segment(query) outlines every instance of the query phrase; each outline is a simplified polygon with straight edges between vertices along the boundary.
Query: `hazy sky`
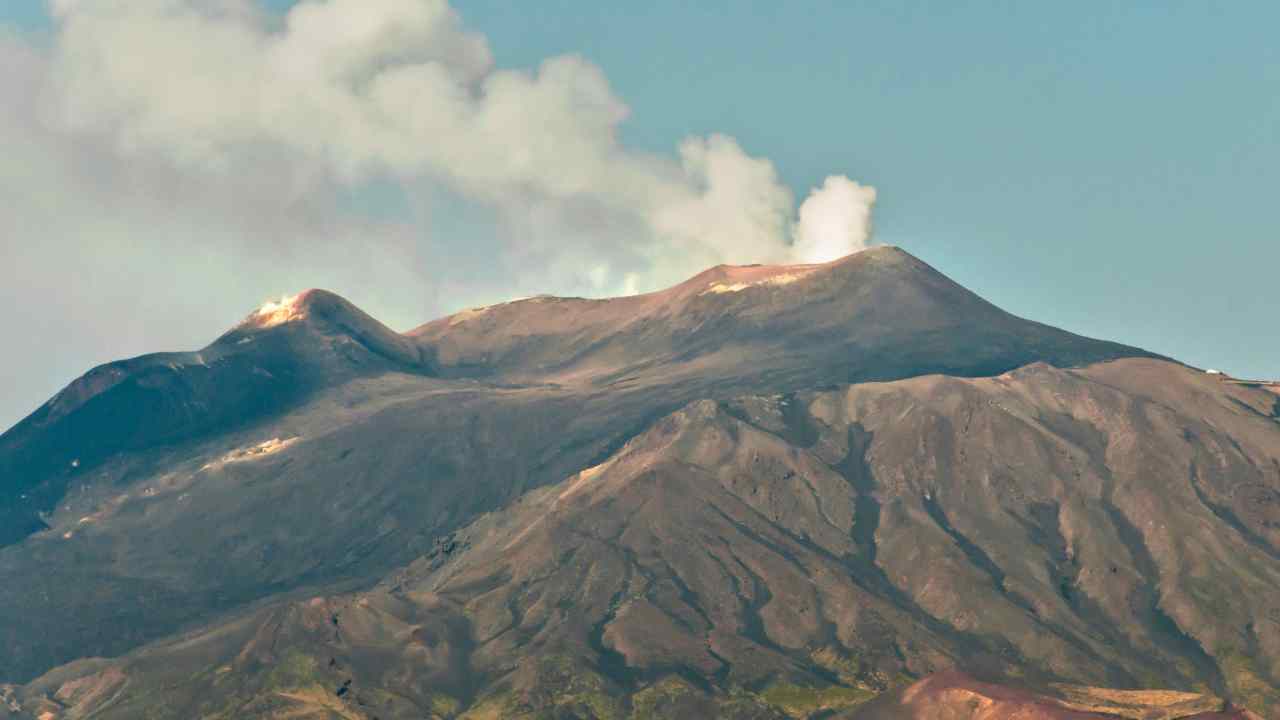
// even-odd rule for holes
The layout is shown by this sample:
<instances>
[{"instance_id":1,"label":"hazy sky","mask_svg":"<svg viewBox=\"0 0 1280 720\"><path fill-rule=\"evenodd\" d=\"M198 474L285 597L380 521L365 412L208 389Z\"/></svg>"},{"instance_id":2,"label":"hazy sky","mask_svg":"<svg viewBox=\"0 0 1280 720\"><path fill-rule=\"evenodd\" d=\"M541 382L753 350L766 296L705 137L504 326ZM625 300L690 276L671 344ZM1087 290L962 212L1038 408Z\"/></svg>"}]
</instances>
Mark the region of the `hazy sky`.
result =
<instances>
[{"instance_id":1,"label":"hazy sky","mask_svg":"<svg viewBox=\"0 0 1280 720\"><path fill-rule=\"evenodd\" d=\"M1272 3L679 2L427 0L313 0L285 15L293 3L242 0L3 0L0 13L0 316L11 342L0 363L0 428L7 427L92 365L144 352L201 347L268 298L315 286L334 289L400 330L462 307L540 292L603 294L655 288L715 262L794 262L877 241L900 245L1007 310L1081 333L1131 343L1190 362L1249 376L1280 376L1280 336L1274 329L1280 249L1275 195L1280 185L1280 5Z\"/></svg>"}]
</instances>

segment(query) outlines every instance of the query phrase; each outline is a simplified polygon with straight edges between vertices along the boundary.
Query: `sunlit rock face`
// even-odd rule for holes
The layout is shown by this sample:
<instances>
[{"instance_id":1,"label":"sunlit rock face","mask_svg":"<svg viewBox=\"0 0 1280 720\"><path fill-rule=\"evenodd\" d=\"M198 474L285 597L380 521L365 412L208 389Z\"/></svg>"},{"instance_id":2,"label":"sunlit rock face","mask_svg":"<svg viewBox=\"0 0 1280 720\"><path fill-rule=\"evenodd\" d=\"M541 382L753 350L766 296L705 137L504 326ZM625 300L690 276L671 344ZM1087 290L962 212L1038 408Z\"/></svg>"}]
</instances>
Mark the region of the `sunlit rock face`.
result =
<instances>
[{"instance_id":1,"label":"sunlit rock face","mask_svg":"<svg viewBox=\"0 0 1280 720\"><path fill-rule=\"evenodd\" d=\"M269 301L259 308L246 322L260 328L269 328L305 317L305 305L302 300L303 294L289 296L285 296L276 301Z\"/></svg>"}]
</instances>

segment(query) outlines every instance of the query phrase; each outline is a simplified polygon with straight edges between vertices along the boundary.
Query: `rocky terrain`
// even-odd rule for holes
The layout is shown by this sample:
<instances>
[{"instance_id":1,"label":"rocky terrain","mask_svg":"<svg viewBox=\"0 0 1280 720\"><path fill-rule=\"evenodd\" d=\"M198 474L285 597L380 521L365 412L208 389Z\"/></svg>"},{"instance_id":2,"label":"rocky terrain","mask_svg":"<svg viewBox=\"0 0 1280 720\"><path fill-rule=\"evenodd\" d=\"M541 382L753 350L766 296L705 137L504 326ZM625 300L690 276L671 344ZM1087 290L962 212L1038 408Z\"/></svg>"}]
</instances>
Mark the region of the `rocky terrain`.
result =
<instances>
[{"instance_id":1,"label":"rocky terrain","mask_svg":"<svg viewBox=\"0 0 1280 720\"><path fill-rule=\"evenodd\" d=\"M0 682L0 718L889 718L1280 717L1280 401L1265 387L1232 384L1134 348L1080 337L1004 313L897 248L875 248L823 266L715 268L665 292L607 300L541 297L468 311L398 335L333 294L315 290L262 308L204 350L127 360L90 371L0 440Z\"/></svg>"}]
</instances>

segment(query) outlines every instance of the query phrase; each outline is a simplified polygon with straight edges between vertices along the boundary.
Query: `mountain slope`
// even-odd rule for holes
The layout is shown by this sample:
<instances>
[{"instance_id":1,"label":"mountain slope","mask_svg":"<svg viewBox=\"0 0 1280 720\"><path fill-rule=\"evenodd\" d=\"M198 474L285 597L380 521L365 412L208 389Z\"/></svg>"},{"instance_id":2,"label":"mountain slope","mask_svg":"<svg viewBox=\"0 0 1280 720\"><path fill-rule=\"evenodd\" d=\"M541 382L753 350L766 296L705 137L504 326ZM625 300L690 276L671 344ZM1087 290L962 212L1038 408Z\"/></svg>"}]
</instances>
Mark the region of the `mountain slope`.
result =
<instances>
[{"instance_id":1,"label":"mountain slope","mask_svg":"<svg viewBox=\"0 0 1280 720\"><path fill-rule=\"evenodd\" d=\"M656 377L715 375L725 381L737 378L784 377L801 384L850 382L899 378L935 372L969 376L994 374L1038 360L1064 366L1146 354L1136 349L1084 338L1007 314L898 248L878 247L824 265L716 267L666 291L609 300L541 297L472 310L430 323L408 333L444 374L482 377L495 375L530 381L590 381L604 386Z\"/></svg>"},{"instance_id":2,"label":"mountain slope","mask_svg":"<svg viewBox=\"0 0 1280 720\"><path fill-rule=\"evenodd\" d=\"M245 425L295 405L321 388L395 369L422 371L418 349L341 298L328 292L312 290L262 308L200 352L155 354L100 366L81 377L0 438L0 548L46 527L40 516L51 511L74 478L116 455L185 441Z\"/></svg>"},{"instance_id":3,"label":"mountain slope","mask_svg":"<svg viewBox=\"0 0 1280 720\"><path fill-rule=\"evenodd\" d=\"M0 439L0 578L22 579L0 586L0 678L21 680L85 654L114 655L225 610L292 589L373 582L475 516L599 460L655 419L699 398L725 399L741 393L788 393L855 379L910 376L928 369L975 376L1041 360L1070 365L1145 352L1071 335L999 311L899 249L877 248L827 265L798 268L717 268L666 292L600 301L536 299L460 314L399 336L330 292L313 291L263 307L201 352L149 356L92 370Z\"/></svg>"},{"instance_id":4,"label":"mountain slope","mask_svg":"<svg viewBox=\"0 0 1280 720\"><path fill-rule=\"evenodd\" d=\"M1047 689L1064 680L1087 686L1174 688L1202 695L1123 696L1137 717L1246 717L1213 697L1275 708L1280 643L1275 613L1280 437L1272 396L1162 361L1128 359L1069 371L1038 364L990 379L925 377L803 394L697 401L659 420L603 461L474 522L368 592L277 605L200 635L42 680L22 691L20 704L76 718L70 702L41 704L42 691L81 703L84 687L111 686L82 708L122 719L161 703L179 716L266 717L292 711L341 717L743 717L1026 717L1083 718L1117 714L1115 695L1092 690L1088 701L993 687L988 680ZM941 672L930 684L862 706L884 689ZM958 680L944 673L956 665L987 680Z\"/></svg>"},{"instance_id":5,"label":"mountain slope","mask_svg":"<svg viewBox=\"0 0 1280 720\"><path fill-rule=\"evenodd\" d=\"M1013 717L1018 708L1072 718L1052 687L1175 689L1196 695L1156 697L1229 713L1227 700L1275 714L1280 686L1280 403L1265 389L1234 385L1128 346L1091 340L1005 314L906 253L885 247L816 267L718 267L661 293L609 300L531 298L440 319L402 336L322 290L267 305L199 353L159 355L104 366L74 384L0 439L0 711L16 717L622 717L830 718L992 709L988 717Z\"/></svg>"}]
</instances>

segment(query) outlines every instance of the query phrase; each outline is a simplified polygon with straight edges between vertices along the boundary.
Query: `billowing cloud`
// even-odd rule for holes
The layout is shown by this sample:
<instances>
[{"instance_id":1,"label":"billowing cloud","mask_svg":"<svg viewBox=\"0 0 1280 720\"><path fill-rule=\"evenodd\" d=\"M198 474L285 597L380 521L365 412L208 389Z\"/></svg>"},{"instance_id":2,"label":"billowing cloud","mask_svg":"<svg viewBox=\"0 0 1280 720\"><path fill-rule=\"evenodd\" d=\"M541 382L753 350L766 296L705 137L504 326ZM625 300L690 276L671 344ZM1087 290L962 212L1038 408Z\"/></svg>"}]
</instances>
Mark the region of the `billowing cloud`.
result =
<instances>
[{"instance_id":1,"label":"billowing cloud","mask_svg":"<svg viewBox=\"0 0 1280 720\"><path fill-rule=\"evenodd\" d=\"M814 190L800 206L793 255L802 262L826 262L867 247L871 234L872 211L877 195L875 188L861 185L843 176L828 176L822 187Z\"/></svg>"},{"instance_id":2,"label":"billowing cloud","mask_svg":"<svg viewBox=\"0 0 1280 720\"><path fill-rule=\"evenodd\" d=\"M712 261L777 262L790 259L793 200L768 160L748 156L733 139L719 135L685 140L675 158L628 151L616 138L628 111L597 67L575 55L550 58L535 70L496 70L485 38L468 30L445 0L311 0L295 5L278 27L244 0L56 0L55 9L60 28L51 98L57 122L67 130L104 137L121 153L163 153L182 168L233 173L265 149L287 153L297 164L349 184L389 175L402 181L428 178L509 211L538 206L541 216L581 213L618 216L629 231L624 236L601 238L602 262L585 263L593 285L599 285L598 268L607 266L612 281L637 271L660 284ZM804 255L838 252L837 239L827 226L870 211L867 194L833 178L811 201L821 238L801 226L800 245L818 243ZM866 237L845 232L846 251L862 246ZM624 245L625 264L611 257L609 245Z\"/></svg>"},{"instance_id":3,"label":"billowing cloud","mask_svg":"<svg viewBox=\"0 0 1280 720\"><path fill-rule=\"evenodd\" d=\"M50 0L54 35L38 47L1 31L0 145L13 150L0 167L0 233L10 262L0 275L15 308L34 293L58 290L63 328L42 318L30 353L70 358L57 385L93 362L149 350L191 347L266 298L313 286L330 286L401 328L470 303L541 292L599 295L644 291L676 282L715 263L790 262L834 257L865 246L875 190L833 177L796 211L795 199L768 159L752 156L728 136L691 137L666 154L636 151L621 144L618 131L631 113L598 67L576 55L552 57L531 69L496 68L486 38L468 28L446 0L303 0L282 17L263 11L257 0ZM87 333L67 339L72 326Z\"/></svg>"}]
</instances>

